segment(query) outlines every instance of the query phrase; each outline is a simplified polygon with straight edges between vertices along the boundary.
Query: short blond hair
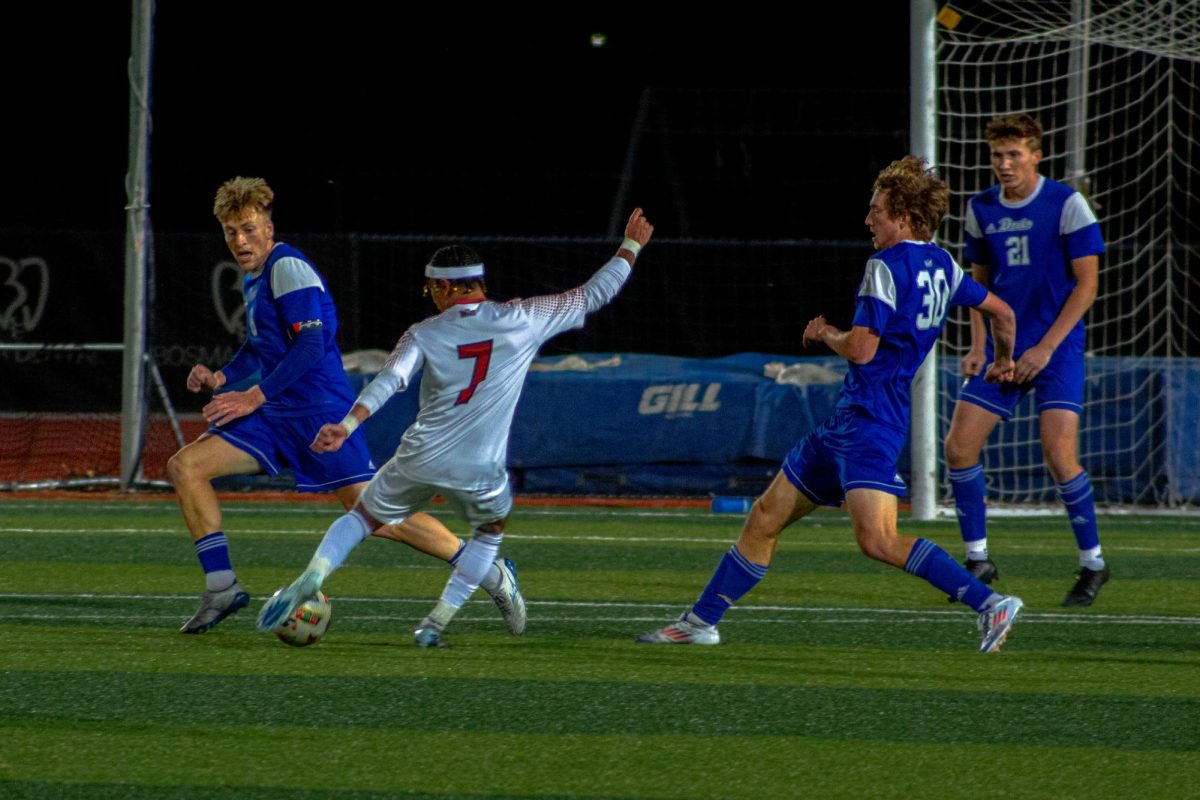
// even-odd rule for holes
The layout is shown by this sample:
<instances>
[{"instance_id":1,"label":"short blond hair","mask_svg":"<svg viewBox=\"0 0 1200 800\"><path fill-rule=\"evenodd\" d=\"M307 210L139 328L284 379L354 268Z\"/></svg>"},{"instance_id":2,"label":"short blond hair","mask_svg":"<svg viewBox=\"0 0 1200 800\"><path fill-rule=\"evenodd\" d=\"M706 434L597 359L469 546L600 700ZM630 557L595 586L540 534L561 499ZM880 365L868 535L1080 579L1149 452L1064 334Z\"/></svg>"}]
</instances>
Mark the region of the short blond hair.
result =
<instances>
[{"instance_id":1,"label":"short blond hair","mask_svg":"<svg viewBox=\"0 0 1200 800\"><path fill-rule=\"evenodd\" d=\"M224 221L227 217L239 215L246 209L255 209L261 212L269 219L272 212L274 193L264 179L238 176L227 181L217 190L213 212L218 221Z\"/></svg>"},{"instance_id":2,"label":"short blond hair","mask_svg":"<svg viewBox=\"0 0 1200 800\"><path fill-rule=\"evenodd\" d=\"M1031 152L1042 149L1043 126L1037 119L1027 114L1017 114L997 117L991 120L987 125L985 131L985 137L989 145L1002 141L1015 139L1025 143Z\"/></svg>"},{"instance_id":3,"label":"short blond hair","mask_svg":"<svg viewBox=\"0 0 1200 800\"><path fill-rule=\"evenodd\" d=\"M947 212L949 204L949 191L947 186L927 164L925 160L913 155L908 155L901 159L893 162L880 172L874 184L874 191L886 191L885 210L894 221L908 213L913 234L922 241L929 241Z\"/></svg>"}]
</instances>

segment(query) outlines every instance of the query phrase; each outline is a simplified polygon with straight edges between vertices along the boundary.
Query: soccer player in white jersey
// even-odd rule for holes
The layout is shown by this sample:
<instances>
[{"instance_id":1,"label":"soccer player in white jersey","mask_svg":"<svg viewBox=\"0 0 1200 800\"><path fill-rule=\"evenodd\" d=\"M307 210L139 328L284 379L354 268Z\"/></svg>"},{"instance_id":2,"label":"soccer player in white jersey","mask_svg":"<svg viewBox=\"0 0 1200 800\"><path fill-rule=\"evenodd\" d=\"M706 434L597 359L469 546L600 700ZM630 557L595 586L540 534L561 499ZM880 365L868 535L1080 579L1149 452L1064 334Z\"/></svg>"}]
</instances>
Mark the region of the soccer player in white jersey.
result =
<instances>
[{"instance_id":1,"label":"soccer player in white jersey","mask_svg":"<svg viewBox=\"0 0 1200 800\"><path fill-rule=\"evenodd\" d=\"M782 530L822 505L847 506L858 545L865 555L921 578L977 611L982 636L981 653L998 650L1023 605L1019 597L997 595L930 540L899 535L897 528L897 497L908 491L895 466L909 426L911 380L941 332L949 305L972 305L993 318L996 334L995 356L986 373L989 381L1008 381L1013 370L1014 313L1005 303L966 275L947 252L930 241L948 206L948 188L919 158L909 155L880 171L865 221L877 252L868 259L850 331L841 331L819 316L808 323L803 336L805 344L822 342L850 363L834 414L793 447L767 491L755 501L739 539L723 557L695 604L673 623L637 637L637 643L717 645L720 641L717 626L727 610L765 577Z\"/></svg>"},{"instance_id":2,"label":"soccer player in white jersey","mask_svg":"<svg viewBox=\"0 0 1200 800\"><path fill-rule=\"evenodd\" d=\"M426 288L439 313L407 329L379 375L363 390L342 423L324 425L312 445L318 453L336 453L355 429L398 391L406 389L417 372L422 369L418 418L405 432L394 455L368 484L355 508L333 523L302 576L265 604L258 617L259 630L269 631L315 593L355 546L382 525L402 523L435 494L441 494L474 530L437 604L413 632L417 646L441 647L443 630L478 586L483 573L498 557L502 534L513 503L505 462L511 421L529 368L541 345L556 334L583 326L586 316L614 298L630 275L638 252L649 240L654 230L638 208L630 215L621 247L584 285L560 294L499 303L486 299L484 264L472 250L458 244L438 250L425 268Z\"/></svg>"},{"instance_id":3,"label":"soccer player in white jersey","mask_svg":"<svg viewBox=\"0 0 1200 800\"><path fill-rule=\"evenodd\" d=\"M199 363L189 373L187 388L193 392L209 390L217 393L202 411L211 428L168 460L167 468L205 576L206 589L198 611L181 627L181 633L204 633L249 603L249 594L235 576L212 479L219 476L278 472L290 466L300 492L333 492L346 509L352 507L374 471L363 435L355 436L339 456L320 459L307 447L320 426L343 415L352 404L354 396L344 371L336 339L338 327L336 309L323 277L300 251L274 239L272 215L274 193L262 178L237 177L220 186L213 208L234 259L242 271L248 337L231 361L215 372ZM402 525L380 529L379 535L399 541L453 564L464 544L432 516L421 514L411 517ZM515 577L503 562L487 573L484 584L505 616ZM221 391L251 377L258 372L258 382L241 391Z\"/></svg>"},{"instance_id":4,"label":"soccer player in white jersey","mask_svg":"<svg viewBox=\"0 0 1200 800\"><path fill-rule=\"evenodd\" d=\"M1099 256L1105 249L1097 220L1083 195L1068 186L1040 175L1042 125L1028 114L993 118L985 131L998 184L970 198L966 214L965 260L971 263L972 275L1015 309L1019 330L1014 353L1016 363L1014 383L991 385L980 379L980 369L992 355L993 339L982 317L971 314L971 346L961 365L965 379L945 443L945 454L967 558L965 566L988 584L998 577L998 569L988 554L985 517L986 486L980 451L997 422L1009 419L1018 403L1032 391L1035 396L1044 459L1071 524L1079 551L1079 570L1075 583L1062 602L1064 606L1091 606L1110 573L1102 554L1090 481L1077 456L1077 440L1084 393L1084 316L1097 294Z\"/></svg>"}]
</instances>

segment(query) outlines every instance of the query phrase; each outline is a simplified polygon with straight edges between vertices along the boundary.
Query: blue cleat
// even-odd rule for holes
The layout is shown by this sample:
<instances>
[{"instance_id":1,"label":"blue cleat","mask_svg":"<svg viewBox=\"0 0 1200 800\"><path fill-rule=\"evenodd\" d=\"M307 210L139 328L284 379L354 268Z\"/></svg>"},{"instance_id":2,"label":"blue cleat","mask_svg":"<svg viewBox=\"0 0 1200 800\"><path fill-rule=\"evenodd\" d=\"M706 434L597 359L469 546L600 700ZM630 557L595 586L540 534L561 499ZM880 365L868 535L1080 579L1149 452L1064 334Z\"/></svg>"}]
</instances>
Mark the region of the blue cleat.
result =
<instances>
[{"instance_id":1,"label":"blue cleat","mask_svg":"<svg viewBox=\"0 0 1200 800\"><path fill-rule=\"evenodd\" d=\"M273 630L292 615L301 604L313 597L320 588L322 582L318 573L314 571L307 571L286 588L275 593L264 605L257 618L257 627L259 631L268 632Z\"/></svg>"},{"instance_id":2,"label":"blue cleat","mask_svg":"<svg viewBox=\"0 0 1200 800\"><path fill-rule=\"evenodd\" d=\"M436 626L427 617L414 632L414 643L417 647L426 648L439 648L448 646L440 639L441 628Z\"/></svg>"},{"instance_id":3,"label":"blue cleat","mask_svg":"<svg viewBox=\"0 0 1200 800\"><path fill-rule=\"evenodd\" d=\"M988 653L997 652L1005 640L1009 630L1016 620L1019 613L1024 604L1020 598L1013 596L1005 596L991 608L980 613L978 622L978 626L982 634L982 641L979 649L981 653Z\"/></svg>"}]
</instances>

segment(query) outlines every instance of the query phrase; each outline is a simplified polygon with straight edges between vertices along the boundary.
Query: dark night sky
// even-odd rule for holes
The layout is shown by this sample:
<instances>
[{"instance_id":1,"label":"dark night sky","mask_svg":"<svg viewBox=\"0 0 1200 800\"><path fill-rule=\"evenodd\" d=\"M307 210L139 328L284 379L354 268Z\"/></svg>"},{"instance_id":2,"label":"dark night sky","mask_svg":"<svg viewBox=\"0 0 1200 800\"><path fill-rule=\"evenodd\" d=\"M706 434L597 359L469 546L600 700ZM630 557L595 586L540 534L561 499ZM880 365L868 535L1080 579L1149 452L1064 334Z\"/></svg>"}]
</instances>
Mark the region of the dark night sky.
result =
<instances>
[{"instance_id":1,"label":"dark night sky","mask_svg":"<svg viewBox=\"0 0 1200 800\"><path fill-rule=\"evenodd\" d=\"M211 198L217 184L235 174L262 174L278 191L277 221L294 230L587 235L604 234L643 87L696 90L655 106L648 122L672 127L672 136L642 139L630 200L657 211L662 235L729 238L857 236L871 178L902 146L907 123L907 3L891 2L869 17L788 23L773 15L645 14L610 4L595 13L570 11L543 18L531 11L481 17L458 9L390 19L375 3L333 11L334 5L274 2L175 2L158 4L153 69L152 216L159 231L211 231ZM128 128L128 5L107 3L71 9L5 10L7 41L1 57L7 85L6 180L0 229L122 229ZM781 127L779 98L763 93L740 120L738 102L746 89L813 90L819 93ZM696 136L681 130L715 101L719 134ZM590 44L596 31L608 36L604 48Z\"/></svg>"}]
</instances>

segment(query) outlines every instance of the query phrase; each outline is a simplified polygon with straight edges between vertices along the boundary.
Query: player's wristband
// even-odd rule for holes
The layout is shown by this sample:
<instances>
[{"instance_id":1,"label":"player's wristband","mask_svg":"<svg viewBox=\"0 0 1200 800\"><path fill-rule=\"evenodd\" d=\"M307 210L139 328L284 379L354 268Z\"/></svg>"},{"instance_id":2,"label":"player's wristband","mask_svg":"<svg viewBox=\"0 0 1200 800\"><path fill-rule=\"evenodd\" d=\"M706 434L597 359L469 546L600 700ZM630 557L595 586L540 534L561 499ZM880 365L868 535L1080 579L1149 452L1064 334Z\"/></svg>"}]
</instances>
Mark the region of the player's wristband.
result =
<instances>
[{"instance_id":1,"label":"player's wristband","mask_svg":"<svg viewBox=\"0 0 1200 800\"><path fill-rule=\"evenodd\" d=\"M339 424L347 430L347 436L351 435L359 427L360 423L356 417L348 413Z\"/></svg>"},{"instance_id":2,"label":"player's wristband","mask_svg":"<svg viewBox=\"0 0 1200 800\"><path fill-rule=\"evenodd\" d=\"M625 249L637 256L642 246L639 242L631 238L626 237L623 242L620 249Z\"/></svg>"}]
</instances>

